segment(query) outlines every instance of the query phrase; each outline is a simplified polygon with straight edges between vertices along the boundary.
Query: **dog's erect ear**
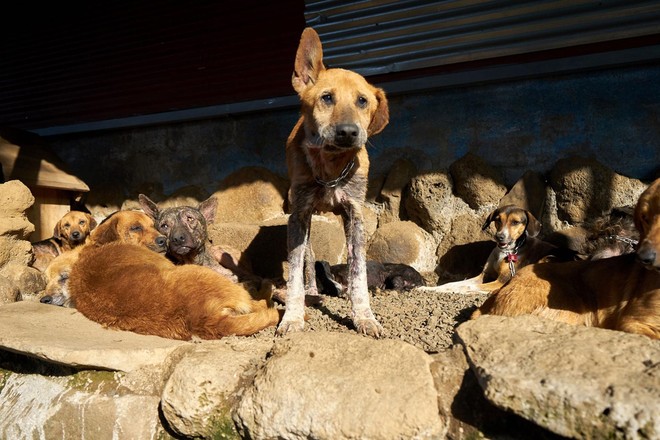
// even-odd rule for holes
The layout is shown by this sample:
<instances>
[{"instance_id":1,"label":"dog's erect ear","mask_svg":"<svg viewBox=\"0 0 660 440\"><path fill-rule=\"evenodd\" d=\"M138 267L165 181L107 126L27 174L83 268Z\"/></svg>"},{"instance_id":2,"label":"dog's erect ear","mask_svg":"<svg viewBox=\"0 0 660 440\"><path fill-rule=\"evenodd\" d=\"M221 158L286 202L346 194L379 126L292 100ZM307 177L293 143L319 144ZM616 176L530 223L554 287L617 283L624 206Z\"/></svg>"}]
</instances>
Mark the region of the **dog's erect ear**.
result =
<instances>
[{"instance_id":1,"label":"dog's erect ear","mask_svg":"<svg viewBox=\"0 0 660 440\"><path fill-rule=\"evenodd\" d=\"M160 211L156 203L143 194L138 194L138 200L139 204L144 212L155 221L158 217Z\"/></svg>"},{"instance_id":2,"label":"dog's erect ear","mask_svg":"<svg viewBox=\"0 0 660 440\"><path fill-rule=\"evenodd\" d=\"M292 83L294 90L300 94L308 87L316 82L319 74L326 69L322 60L323 58L322 45L319 37L315 30L310 27L304 29L300 41L299 46L297 50L292 78Z\"/></svg>"},{"instance_id":3,"label":"dog's erect ear","mask_svg":"<svg viewBox=\"0 0 660 440\"><path fill-rule=\"evenodd\" d=\"M500 208L496 209L492 212L489 215L482 226L482 231L485 231L494 220L499 214L500 212Z\"/></svg>"},{"instance_id":4,"label":"dog's erect ear","mask_svg":"<svg viewBox=\"0 0 660 440\"><path fill-rule=\"evenodd\" d=\"M197 208L202 214L208 224L210 224L214 221L217 208L217 197L211 196L206 200L200 203Z\"/></svg>"},{"instance_id":5,"label":"dog's erect ear","mask_svg":"<svg viewBox=\"0 0 660 440\"><path fill-rule=\"evenodd\" d=\"M379 88L375 88L375 95L378 102L378 106L372 118L368 128L368 133L370 136L378 133L382 131L389 122L389 111L387 99L384 91Z\"/></svg>"},{"instance_id":6,"label":"dog's erect ear","mask_svg":"<svg viewBox=\"0 0 660 440\"><path fill-rule=\"evenodd\" d=\"M534 216L532 213L526 210L525 212L527 217L527 225L526 229L528 236L532 237L536 237L540 233L542 225Z\"/></svg>"},{"instance_id":7,"label":"dog's erect ear","mask_svg":"<svg viewBox=\"0 0 660 440\"><path fill-rule=\"evenodd\" d=\"M117 227L118 219L116 216L110 216L97 227L90 236L91 241L94 245L98 246L112 242L118 240L119 236L117 231Z\"/></svg>"}]
</instances>

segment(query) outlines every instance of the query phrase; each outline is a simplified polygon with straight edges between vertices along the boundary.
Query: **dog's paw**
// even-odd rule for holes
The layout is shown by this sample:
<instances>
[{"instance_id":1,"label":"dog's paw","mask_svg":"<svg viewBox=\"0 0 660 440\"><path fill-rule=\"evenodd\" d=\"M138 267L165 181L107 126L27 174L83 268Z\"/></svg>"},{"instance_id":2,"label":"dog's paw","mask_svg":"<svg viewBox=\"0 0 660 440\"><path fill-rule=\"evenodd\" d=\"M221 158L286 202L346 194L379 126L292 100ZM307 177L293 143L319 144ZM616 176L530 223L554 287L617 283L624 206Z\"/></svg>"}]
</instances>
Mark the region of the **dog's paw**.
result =
<instances>
[{"instance_id":1,"label":"dog's paw","mask_svg":"<svg viewBox=\"0 0 660 440\"><path fill-rule=\"evenodd\" d=\"M289 332L293 333L294 332L300 332L304 330L304 320L284 320L280 322L280 323L275 333L277 337L278 336L283 336Z\"/></svg>"},{"instance_id":2,"label":"dog's paw","mask_svg":"<svg viewBox=\"0 0 660 440\"><path fill-rule=\"evenodd\" d=\"M354 324L358 332L359 333L376 338L380 338L383 334L383 328L377 320L373 319L362 319L354 321Z\"/></svg>"}]
</instances>

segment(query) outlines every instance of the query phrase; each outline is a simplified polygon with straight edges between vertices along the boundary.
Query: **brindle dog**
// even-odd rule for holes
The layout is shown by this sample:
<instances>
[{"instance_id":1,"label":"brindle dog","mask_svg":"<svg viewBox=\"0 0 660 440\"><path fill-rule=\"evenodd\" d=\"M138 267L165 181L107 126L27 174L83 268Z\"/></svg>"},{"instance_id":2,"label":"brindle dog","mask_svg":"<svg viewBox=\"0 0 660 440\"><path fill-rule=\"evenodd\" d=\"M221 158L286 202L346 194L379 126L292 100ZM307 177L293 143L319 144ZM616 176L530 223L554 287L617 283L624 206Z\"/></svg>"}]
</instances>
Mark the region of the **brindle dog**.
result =
<instances>
[{"instance_id":1,"label":"brindle dog","mask_svg":"<svg viewBox=\"0 0 660 440\"><path fill-rule=\"evenodd\" d=\"M153 219L156 227L168 240L167 256L174 262L178 264L194 264L210 268L234 281L238 281L238 277L230 269L223 266L214 256L210 249L211 245L208 235L207 225L214 221L218 200L214 197L210 197L196 207L188 206L170 207L162 209L144 194L139 194L138 199L140 205L145 213Z\"/></svg>"}]
</instances>

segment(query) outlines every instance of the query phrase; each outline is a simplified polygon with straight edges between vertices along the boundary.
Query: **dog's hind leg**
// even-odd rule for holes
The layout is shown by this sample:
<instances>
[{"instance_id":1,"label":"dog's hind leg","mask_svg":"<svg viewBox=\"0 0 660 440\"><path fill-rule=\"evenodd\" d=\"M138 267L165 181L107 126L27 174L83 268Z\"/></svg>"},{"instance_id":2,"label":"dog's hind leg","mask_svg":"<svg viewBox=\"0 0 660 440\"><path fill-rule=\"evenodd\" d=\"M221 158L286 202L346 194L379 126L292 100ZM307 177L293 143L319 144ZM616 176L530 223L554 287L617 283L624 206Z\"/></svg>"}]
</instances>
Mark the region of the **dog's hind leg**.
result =
<instances>
[{"instance_id":1,"label":"dog's hind leg","mask_svg":"<svg viewBox=\"0 0 660 440\"><path fill-rule=\"evenodd\" d=\"M345 208L346 212L343 216L348 248L348 256L347 260L349 273L347 290L352 304L352 319L357 332L379 338L384 330L375 317L370 306L370 300L368 288L366 261L366 254L362 210L359 202L350 201Z\"/></svg>"}]
</instances>

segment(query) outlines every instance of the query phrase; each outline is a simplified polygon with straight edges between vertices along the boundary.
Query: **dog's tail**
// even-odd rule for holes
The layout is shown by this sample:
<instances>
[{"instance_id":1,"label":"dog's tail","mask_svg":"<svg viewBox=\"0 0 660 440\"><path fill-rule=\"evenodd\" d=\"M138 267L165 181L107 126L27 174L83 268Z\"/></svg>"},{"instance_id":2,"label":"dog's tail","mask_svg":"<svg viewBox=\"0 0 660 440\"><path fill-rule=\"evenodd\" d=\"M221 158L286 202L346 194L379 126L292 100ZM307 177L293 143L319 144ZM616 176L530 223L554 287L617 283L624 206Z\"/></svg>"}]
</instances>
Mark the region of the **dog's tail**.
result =
<instances>
[{"instance_id":1,"label":"dog's tail","mask_svg":"<svg viewBox=\"0 0 660 440\"><path fill-rule=\"evenodd\" d=\"M209 337L202 337L206 339L217 339L226 336L234 335L239 336L248 336L256 333L266 328L277 325L280 321L284 311L271 307L257 309L248 313L238 314L234 312L224 313L220 315L210 316L204 326L204 330Z\"/></svg>"}]
</instances>

